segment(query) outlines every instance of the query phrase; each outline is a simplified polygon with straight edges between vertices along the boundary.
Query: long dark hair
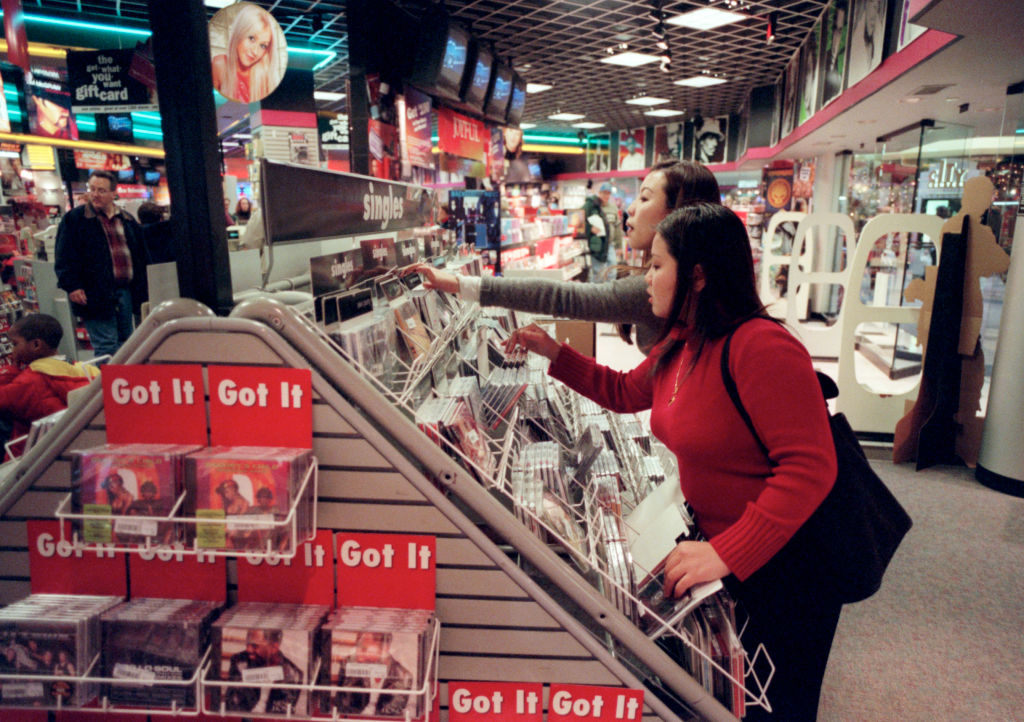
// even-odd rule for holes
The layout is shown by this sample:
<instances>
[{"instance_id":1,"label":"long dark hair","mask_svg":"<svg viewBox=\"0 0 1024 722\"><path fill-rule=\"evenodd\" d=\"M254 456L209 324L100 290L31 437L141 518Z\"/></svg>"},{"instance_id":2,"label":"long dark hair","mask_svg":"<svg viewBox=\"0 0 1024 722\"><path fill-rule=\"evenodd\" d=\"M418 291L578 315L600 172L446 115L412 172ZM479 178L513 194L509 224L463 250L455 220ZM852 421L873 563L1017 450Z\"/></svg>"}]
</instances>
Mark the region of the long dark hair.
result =
<instances>
[{"instance_id":1,"label":"long dark hair","mask_svg":"<svg viewBox=\"0 0 1024 722\"><path fill-rule=\"evenodd\" d=\"M704 165L695 161L670 159L656 163L647 173L662 172L665 182L665 193L669 210L674 209L689 201L703 201L711 203L721 203L720 189L714 174ZM646 259L640 268L622 265L609 269L618 278L646 270L647 264ZM632 324L618 324L619 336L628 343L632 343L631 336Z\"/></svg>"},{"instance_id":2,"label":"long dark hair","mask_svg":"<svg viewBox=\"0 0 1024 722\"><path fill-rule=\"evenodd\" d=\"M676 286L668 317L657 342L664 342L684 312L691 295L695 265L701 267L705 285L696 297L690 341L697 344L694 362L698 359L707 342L723 336L740 323L755 316L768 317L756 289L752 253L744 224L733 211L717 203L697 202L684 204L659 223L658 230L677 266ZM659 354L658 369L666 364L682 349L683 341L676 340Z\"/></svg>"}]
</instances>

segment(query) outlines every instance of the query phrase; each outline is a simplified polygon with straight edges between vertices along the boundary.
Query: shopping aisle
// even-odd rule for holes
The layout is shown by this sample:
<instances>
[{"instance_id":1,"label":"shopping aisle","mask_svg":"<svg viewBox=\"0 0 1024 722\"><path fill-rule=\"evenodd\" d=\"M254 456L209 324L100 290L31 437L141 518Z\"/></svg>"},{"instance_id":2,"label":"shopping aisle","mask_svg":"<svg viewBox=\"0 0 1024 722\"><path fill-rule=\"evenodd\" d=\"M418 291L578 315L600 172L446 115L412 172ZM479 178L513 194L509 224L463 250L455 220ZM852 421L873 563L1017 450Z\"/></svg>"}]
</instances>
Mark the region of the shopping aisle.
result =
<instances>
[{"instance_id":1,"label":"shopping aisle","mask_svg":"<svg viewBox=\"0 0 1024 722\"><path fill-rule=\"evenodd\" d=\"M1024 689L1020 678L1024 665L1024 605L1021 576L1024 565L1024 500L987 489L974 479L973 470L960 467L936 467L916 473L912 464L895 465L888 461L871 462L914 519L914 525L890 566L881 591L869 600L844 608L823 687L819 722L906 722L946 720L994 721L1020 720L1024 706Z\"/></svg>"}]
</instances>

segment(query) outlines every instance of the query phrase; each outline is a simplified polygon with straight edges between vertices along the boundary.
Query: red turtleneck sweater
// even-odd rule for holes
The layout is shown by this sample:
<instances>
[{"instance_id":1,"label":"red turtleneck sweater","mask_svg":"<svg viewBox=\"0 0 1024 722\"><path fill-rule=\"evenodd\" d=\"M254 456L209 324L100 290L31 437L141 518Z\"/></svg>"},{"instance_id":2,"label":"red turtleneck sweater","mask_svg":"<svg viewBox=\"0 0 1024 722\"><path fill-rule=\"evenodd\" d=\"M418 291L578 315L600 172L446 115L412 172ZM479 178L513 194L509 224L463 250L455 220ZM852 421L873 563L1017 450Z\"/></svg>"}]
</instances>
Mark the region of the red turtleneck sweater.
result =
<instances>
[{"instance_id":1,"label":"red turtleneck sweater","mask_svg":"<svg viewBox=\"0 0 1024 722\"><path fill-rule=\"evenodd\" d=\"M825 404L807 351L787 330L770 320L756 319L742 325L734 334L729 356L730 369L744 405L772 459L766 459L730 400L721 377L720 362L724 338L707 343L696 365L691 369L695 348L689 342L666 369L652 373L658 356L657 351L635 369L626 373L614 372L564 345L549 369L550 375L615 412L634 412L650 408L652 433L677 455L682 491L696 513L698 525L734 575L744 581L783 546L827 494L836 476L836 462Z\"/></svg>"}]
</instances>

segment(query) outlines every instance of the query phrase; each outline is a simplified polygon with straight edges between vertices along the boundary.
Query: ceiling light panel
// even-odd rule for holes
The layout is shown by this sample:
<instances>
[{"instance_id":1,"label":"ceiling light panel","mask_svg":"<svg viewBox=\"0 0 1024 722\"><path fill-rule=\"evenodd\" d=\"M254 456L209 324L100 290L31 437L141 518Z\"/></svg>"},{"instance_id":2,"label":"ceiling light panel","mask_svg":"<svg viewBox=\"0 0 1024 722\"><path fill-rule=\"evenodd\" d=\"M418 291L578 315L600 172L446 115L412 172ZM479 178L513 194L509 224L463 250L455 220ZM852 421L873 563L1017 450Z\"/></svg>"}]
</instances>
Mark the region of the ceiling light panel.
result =
<instances>
[{"instance_id":1,"label":"ceiling light panel","mask_svg":"<svg viewBox=\"0 0 1024 722\"><path fill-rule=\"evenodd\" d=\"M641 97L629 99L625 101L628 104L651 106L670 102L668 98L664 98L649 96L641 96Z\"/></svg>"},{"instance_id":2,"label":"ceiling light panel","mask_svg":"<svg viewBox=\"0 0 1024 722\"><path fill-rule=\"evenodd\" d=\"M581 114L569 113L556 113L547 117L552 120L567 121L572 121L584 119L585 115Z\"/></svg>"},{"instance_id":3,"label":"ceiling light panel","mask_svg":"<svg viewBox=\"0 0 1024 722\"><path fill-rule=\"evenodd\" d=\"M711 7L706 7L687 12L664 20L670 24L700 30L709 30L749 19L749 16L743 14Z\"/></svg>"},{"instance_id":4,"label":"ceiling light panel","mask_svg":"<svg viewBox=\"0 0 1024 722\"><path fill-rule=\"evenodd\" d=\"M625 51L608 57L602 58L601 62L610 64L619 65L626 67L636 67L659 61L661 57L657 56L629 51Z\"/></svg>"},{"instance_id":5,"label":"ceiling light panel","mask_svg":"<svg viewBox=\"0 0 1024 722\"><path fill-rule=\"evenodd\" d=\"M669 117L681 115L686 111L663 108L650 110L646 111L645 110L644 115L656 117Z\"/></svg>"},{"instance_id":6,"label":"ceiling light panel","mask_svg":"<svg viewBox=\"0 0 1024 722\"><path fill-rule=\"evenodd\" d=\"M728 82L724 79L706 75L698 75L685 79L674 81L675 85L698 88L708 87Z\"/></svg>"}]
</instances>

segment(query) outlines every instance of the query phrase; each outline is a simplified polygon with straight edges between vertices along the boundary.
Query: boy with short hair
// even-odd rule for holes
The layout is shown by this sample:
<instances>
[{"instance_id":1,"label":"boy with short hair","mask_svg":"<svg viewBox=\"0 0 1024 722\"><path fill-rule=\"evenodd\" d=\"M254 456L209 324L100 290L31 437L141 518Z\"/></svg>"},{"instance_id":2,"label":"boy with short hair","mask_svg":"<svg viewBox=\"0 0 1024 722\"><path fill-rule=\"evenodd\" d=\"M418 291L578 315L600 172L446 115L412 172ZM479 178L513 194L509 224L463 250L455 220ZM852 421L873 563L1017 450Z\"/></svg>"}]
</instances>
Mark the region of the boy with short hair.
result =
<instances>
[{"instance_id":1,"label":"boy with short hair","mask_svg":"<svg viewBox=\"0 0 1024 722\"><path fill-rule=\"evenodd\" d=\"M27 434L32 422L67 407L67 398L70 391L85 385L100 372L96 367L69 363L57 356L57 348L63 335L63 331L58 320L46 314L30 314L16 321L7 333L13 346L12 355L14 365L0 369L0 412L11 421L11 439ZM11 449L16 457L22 453L24 442L20 442Z\"/></svg>"}]
</instances>

